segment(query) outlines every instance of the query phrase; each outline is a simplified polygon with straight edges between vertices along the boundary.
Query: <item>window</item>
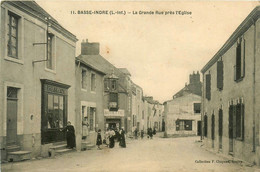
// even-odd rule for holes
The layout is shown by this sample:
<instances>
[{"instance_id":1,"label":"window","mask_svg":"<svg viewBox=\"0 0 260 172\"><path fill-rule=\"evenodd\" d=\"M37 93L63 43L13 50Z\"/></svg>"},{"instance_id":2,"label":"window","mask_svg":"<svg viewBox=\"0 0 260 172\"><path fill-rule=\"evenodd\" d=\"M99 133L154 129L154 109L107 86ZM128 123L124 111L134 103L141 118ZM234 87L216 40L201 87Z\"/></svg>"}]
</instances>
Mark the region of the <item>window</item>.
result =
<instances>
[{"instance_id":1,"label":"window","mask_svg":"<svg viewBox=\"0 0 260 172\"><path fill-rule=\"evenodd\" d=\"M111 85L112 90L116 90L117 89L116 82L117 84L116 80L112 80L112 84L111 82L112 86Z\"/></svg>"},{"instance_id":2,"label":"window","mask_svg":"<svg viewBox=\"0 0 260 172\"><path fill-rule=\"evenodd\" d=\"M96 85L96 75L93 73L91 73L91 91L95 91Z\"/></svg>"},{"instance_id":3,"label":"window","mask_svg":"<svg viewBox=\"0 0 260 172\"><path fill-rule=\"evenodd\" d=\"M8 56L15 58L18 58L18 23L19 17L16 15L10 12L8 12L8 42L7 44Z\"/></svg>"},{"instance_id":4,"label":"window","mask_svg":"<svg viewBox=\"0 0 260 172\"><path fill-rule=\"evenodd\" d=\"M217 88L220 90L224 89L223 88L223 61L221 60L222 61L218 61L217 64Z\"/></svg>"},{"instance_id":5,"label":"window","mask_svg":"<svg viewBox=\"0 0 260 172\"><path fill-rule=\"evenodd\" d=\"M206 97L209 101L211 98L211 75L210 74L206 74Z\"/></svg>"},{"instance_id":6,"label":"window","mask_svg":"<svg viewBox=\"0 0 260 172\"><path fill-rule=\"evenodd\" d=\"M48 94L48 100L47 98L48 104L48 110L47 114L48 126L49 129L62 128L63 128L64 122L64 97L62 96L57 95L53 94Z\"/></svg>"},{"instance_id":7,"label":"window","mask_svg":"<svg viewBox=\"0 0 260 172\"><path fill-rule=\"evenodd\" d=\"M236 65L234 67L234 79L235 81L239 81L244 77L245 73L245 40L243 38L239 38L237 42L236 53Z\"/></svg>"},{"instance_id":8,"label":"window","mask_svg":"<svg viewBox=\"0 0 260 172\"><path fill-rule=\"evenodd\" d=\"M109 110L112 111L117 111L118 109L118 93L116 93L110 92L109 97Z\"/></svg>"},{"instance_id":9,"label":"window","mask_svg":"<svg viewBox=\"0 0 260 172\"><path fill-rule=\"evenodd\" d=\"M244 103L243 105L241 98L238 103L239 104L234 105L230 105L229 110L229 115L230 117L229 122L231 123L229 131L229 137L231 138L235 138L240 140L244 140Z\"/></svg>"},{"instance_id":10,"label":"window","mask_svg":"<svg viewBox=\"0 0 260 172\"><path fill-rule=\"evenodd\" d=\"M82 89L87 89L87 71L84 69L82 69L81 74L81 81Z\"/></svg>"},{"instance_id":11,"label":"window","mask_svg":"<svg viewBox=\"0 0 260 172\"><path fill-rule=\"evenodd\" d=\"M186 130L190 131L188 130L192 130L192 121L190 120L177 120L175 121L176 123L176 131Z\"/></svg>"},{"instance_id":12,"label":"window","mask_svg":"<svg viewBox=\"0 0 260 172\"><path fill-rule=\"evenodd\" d=\"M204 136L207 137L207 132L208 124L207 126L208 122L207 115L204 115Z\"/></svg>"},{"instance_id":13,"label":"window","mask_svg":"<svg viewBox=\"0 0 260 172\"><path fill-rule=\"evenodd\" d=\"M107 79L105 79L104 82L104 89L105 91L109 91L109 83Z\"/></svg>"},{"instance_id":14,"label":"window","mask_svg":"<svg viewBox=\"0 0 260 172\"><path fill-rule=\"evenodd\" d=\"M194 103L193 105L194 109L194 113L200 113L201 109L201 103Z\"/></svg>"},{"instance_id":15,"label":"window","mask_svg":"<svg viewBox=\"0 0 260 172\"><path fill-rule=\"evenodd\" d=\"M53 58L53 34L47 33L47 57L48 61L47 59L47 64L46 66L47 68L52 70L54 69Z\"/></svg>"}]
</instances>

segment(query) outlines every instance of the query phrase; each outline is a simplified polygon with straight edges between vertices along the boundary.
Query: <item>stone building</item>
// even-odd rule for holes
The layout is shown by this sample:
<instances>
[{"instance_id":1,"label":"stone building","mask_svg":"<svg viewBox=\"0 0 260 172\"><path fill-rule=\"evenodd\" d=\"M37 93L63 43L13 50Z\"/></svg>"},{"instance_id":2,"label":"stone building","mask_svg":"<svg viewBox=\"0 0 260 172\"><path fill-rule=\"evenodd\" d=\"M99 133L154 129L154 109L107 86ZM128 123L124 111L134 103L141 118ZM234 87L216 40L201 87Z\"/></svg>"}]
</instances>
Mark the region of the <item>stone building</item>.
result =
<instances>
[{"instance_id":1,"label":"stone building","mask_svg":"<svg viewBox=\"0 0 260 172\"><path fill-rule=\"evenodd\" d=\"M42 156L48 156L49 148L54 144L65 140L65 133L60 130L67 125L68 119L74 126L75 124L75 51L76 36L71 33L63 27L34 1L5 1L1 3L1 42L0 75L0 138L1 158L11 160L10 155L22 149L24 154L31 154L31 157Z\"/></svg>"},{"instance_id":2,"label":"stone building","mask_svg":"<svg viewBox=\"0 0 260 172\"><path fill-rule=\"evenodd\" d=\"M94 61L88 60L94 57L92 56L98 56L99 52L98 43L90 43L82 42L81 47L81 53L76 59L76 93L76 132L77 147L80 151L85 141L89 142L93 145L95 145L97 131L100 129L104 132L105 127L104 126L104 97L103 99L104 93L104 76L107 74L101 69L95 66L99 65ZM83 134L85 129L86 131L87 138L82 140ZM83 123L87 128L83 128Z\"/></svg>"},{"instance_id":3,"label":"stone building","mask_svg":"<svg viewBox=\"0 0 260 172\"><path fill-rule=\"evenodd\" d=\"M164 114L166 126L165 129L165 134L168 136L182 136L197 135L201 135L201 112L200 114L201 106L201 88L202 84L200 81L200 74L193 72L189 77L189 84L185 84L185 87L178 92L174 95L172 100L164 102Z\"/></svg>"},{"instance_id":4,"label":"stone building","mask_svg":"<svg viewBox=\"0 0 260 172\"><path fill-rule=\"evenodd\" d=\"M226 155L230 155L243 160L260 165L260 119L259 121L260 103L260 38L260 22L259 18L260 14L260 6L257 6L238 27L220 49L202 69L203 77L202 111L203 117L203 128L204 142L207 148L211 149L217 152L221 152Z\"/></svg>"},{"instance_id":5,"label":"stone building","mask_svg":"<svg viewBox=\"0 0 260 172\"><path fill-rule=\"evenodd\" d=\"M196 95L192 93L189 93L184 95L165 102L164 105L164 112L166 125L165 134L168 136L185 136L198 135L200 134L201 120L200 106L201 102L201 96Z\"/></svg>"}]
</instances>

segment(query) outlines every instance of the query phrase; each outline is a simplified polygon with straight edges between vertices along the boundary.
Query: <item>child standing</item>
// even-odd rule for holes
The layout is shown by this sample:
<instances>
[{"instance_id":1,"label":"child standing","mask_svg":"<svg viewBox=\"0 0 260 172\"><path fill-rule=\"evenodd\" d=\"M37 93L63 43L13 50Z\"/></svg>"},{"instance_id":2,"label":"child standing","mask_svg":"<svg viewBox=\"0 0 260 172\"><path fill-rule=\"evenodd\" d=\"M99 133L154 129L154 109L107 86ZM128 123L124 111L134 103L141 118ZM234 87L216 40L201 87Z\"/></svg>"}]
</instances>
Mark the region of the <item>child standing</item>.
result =
<instances>
[{"instance_id":1,"label":"child standing","mask_svg":"<svg viewBox=\"0 0 260 172\"><path fill-rule=\"evenodd\" d=\"M98 149L101 149L100 146L102 143L101 130L102 129L99 129L97 135L96 145L98 146Z\"/></svg>"}]
</instances>

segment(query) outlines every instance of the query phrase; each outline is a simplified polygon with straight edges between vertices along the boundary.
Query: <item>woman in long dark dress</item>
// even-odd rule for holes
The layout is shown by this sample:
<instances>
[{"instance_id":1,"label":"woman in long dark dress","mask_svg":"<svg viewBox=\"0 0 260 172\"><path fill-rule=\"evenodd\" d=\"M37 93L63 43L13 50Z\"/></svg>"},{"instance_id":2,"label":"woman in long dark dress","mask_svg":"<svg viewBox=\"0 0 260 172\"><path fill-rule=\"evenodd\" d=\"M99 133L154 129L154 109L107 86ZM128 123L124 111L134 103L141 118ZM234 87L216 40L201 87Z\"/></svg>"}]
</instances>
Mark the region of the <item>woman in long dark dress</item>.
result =
<instances>
[{"instance_id":1,"label":"woman in long dark dress","mask_svg":"<svg viewBox=\"0 0 260 172\"><path fill-rule=\"evenodd\" d=\"M124 132L123 127L120 131L120 141L119 145L124 148L126 148L125 135L125 130Z\"/></svg>"},{"instance_id":2,"label":"woman in long dark dress","mask_svg":"<svg viewBox=\"0 0 260 172\"><path fill-rule=\"evenodd\" d=\"M114 143L115 133L113 129L111 129L109 133L109 148L113 148L114 147Z\"/></svg>"},{"instance_id":3,"label":"woman in long dark dress","mask_svg":"<svg viewBox=\"0 0 260 172\"><path fill-rule=\"evenodd\" d=\"M62 131L65 131L66 132L67 144L67 148L73 149L76 145L75 140L75 130L73 124L72 126L70 120L69 122L68 120L67 125Z\"/></svg>"},{"instance_id":4,"label":"woman in long dark dress","mask_svg":"<svg viewBox=\"0 0 260 172\"><path fill-rule=\"evenodd\" d=\"M100 128L98 131L97 137L96 144L98 147L98 149L101 149L100 146L102 143L101 130Z\"/></svg>"}]
</instances>

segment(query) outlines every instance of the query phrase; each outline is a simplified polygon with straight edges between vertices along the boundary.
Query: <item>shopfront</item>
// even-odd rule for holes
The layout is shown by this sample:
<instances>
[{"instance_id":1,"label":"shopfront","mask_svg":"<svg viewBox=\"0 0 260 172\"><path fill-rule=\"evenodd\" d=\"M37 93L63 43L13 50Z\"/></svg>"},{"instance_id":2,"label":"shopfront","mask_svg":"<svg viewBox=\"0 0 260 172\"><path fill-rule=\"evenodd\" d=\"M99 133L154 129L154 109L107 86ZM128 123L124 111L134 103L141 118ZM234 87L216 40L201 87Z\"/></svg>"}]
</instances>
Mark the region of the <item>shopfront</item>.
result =
<instances>
[{"instance_id":1,"label":"shopfront","mask_svg":"<svg viewBox=\"0 0 260 172\"><path fill-rule=\"evenodd\" d=\"M66 137L65 134L66 133L61 130L67 125L67 118L68 96L68 88L71 86L49 80L43 79L41 80L42 86L42 103L41 124L41 143L43 144L64 141Z\"/></svg>"},{"instance_id":2,"label":"shopfront","mask_svg":"<svg viewBox=\"0 0 260 172\"><path fill-rule=\"evenodd\" d=\"M110 111L107 109L104 110L105 123L106 129L109 128L115 128L113 129L118 128L118 129L124 127L125 127L124 124L124 110L112 111Z\"/></svg>"}]
</instances>

